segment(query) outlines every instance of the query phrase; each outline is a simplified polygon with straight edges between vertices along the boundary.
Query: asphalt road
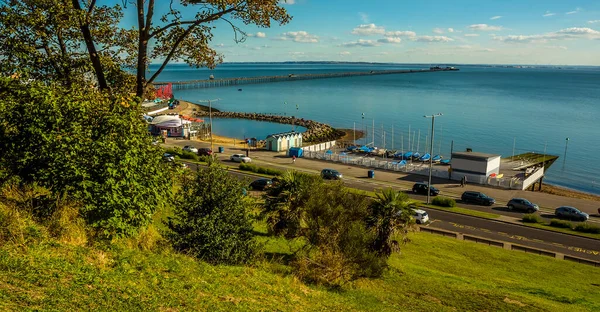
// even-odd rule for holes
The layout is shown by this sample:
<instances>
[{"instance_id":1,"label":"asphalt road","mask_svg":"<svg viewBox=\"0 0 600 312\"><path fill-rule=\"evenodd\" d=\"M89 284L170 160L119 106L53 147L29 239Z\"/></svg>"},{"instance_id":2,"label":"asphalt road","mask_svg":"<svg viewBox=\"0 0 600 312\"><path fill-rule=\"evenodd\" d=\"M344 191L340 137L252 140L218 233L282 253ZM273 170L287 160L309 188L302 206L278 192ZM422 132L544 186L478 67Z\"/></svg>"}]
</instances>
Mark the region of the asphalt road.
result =
<instances>
[{"instance_id":1,"label":"asphalt road","mask_svg":"<svg viewBox=\"0 0 600 312\"><path fill-rule=\"evenodd\" d=\"M600 261L600 240L554 232L498 221L427 208L421 208L428 212L431 221L428 226L490 239L509 242L525 246L547 250L592 260ZM345 180L344 182L347 186L363 190L372 191L378 188L371 184L353 180ZM261 177L252 174L230 171L228 172L239 179L249 182ZM191 170L196 170L199 165L188 163ZM414 198L422 199L426 196L410 194ZM483 211L491 212L489 207L485 207ZM507 212L514 215L519 213Z\"/></svg>"}]
</instances>

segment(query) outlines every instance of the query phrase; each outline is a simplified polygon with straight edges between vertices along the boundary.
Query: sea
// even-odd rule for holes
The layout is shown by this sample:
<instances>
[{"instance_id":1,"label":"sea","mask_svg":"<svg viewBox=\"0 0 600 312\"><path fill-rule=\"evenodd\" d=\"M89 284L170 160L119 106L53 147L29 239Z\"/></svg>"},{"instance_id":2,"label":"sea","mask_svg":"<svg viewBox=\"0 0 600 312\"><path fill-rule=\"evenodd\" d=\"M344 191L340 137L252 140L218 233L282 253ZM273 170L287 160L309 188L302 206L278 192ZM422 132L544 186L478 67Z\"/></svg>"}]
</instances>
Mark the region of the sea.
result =
<instances>
[{"instance_id":1,"label":"sea","mask_svg":"<svg viewBox=\"0 0 600 312\"><path fill-rule=\"evenodd\" d=\"M173 91L175 97L194 102L213 100L212 106L223 111L251 112L295 116L327 123L334 127L366 131L367 137L359 140L359 144L374 142L375 146L398 150L423 152L429 144L432 120L425 115L444 114L435 118L434 153L449 159L451 151L464 151L468 148L478 152L499 154L504 157L529 152L559 156L558 160L549 168L544 181L556 185L600 195L600 67L536 67L473 65L451 65L458 67L460 71L364 76L282 82L214 88ZM429 68L429 64L308 63L224 63L213 70L193 68L183 64L168 65L156 81L179 81L214 78L269 76L299 74ZM215 120L215 133L223 136L265 138L268 134L291 130L291 125L281 125L251 121ZM156 70L157 66L151 65L150 71Z\"/></svg>"}]
</instances>

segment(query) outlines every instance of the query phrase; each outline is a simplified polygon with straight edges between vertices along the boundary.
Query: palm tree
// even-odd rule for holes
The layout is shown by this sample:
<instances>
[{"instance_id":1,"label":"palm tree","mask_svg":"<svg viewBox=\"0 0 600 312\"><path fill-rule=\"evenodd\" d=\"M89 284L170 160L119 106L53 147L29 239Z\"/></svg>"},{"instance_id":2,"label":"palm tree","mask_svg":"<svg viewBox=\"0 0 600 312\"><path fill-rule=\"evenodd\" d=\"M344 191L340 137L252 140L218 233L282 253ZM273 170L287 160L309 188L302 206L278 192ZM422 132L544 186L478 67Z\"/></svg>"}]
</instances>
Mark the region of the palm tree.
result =
<instances>
[{"instance_id":1,"label":"palm tree","mask_svg":"<svg viewBox=\"0 0 600 312\"><path fill-rule=\"evenodd\" d=\"M398 248L398 242L392 239L394 235L400 232L403 236L403 241L407 240L406 234L411 221L411 210L410 206L411 202L406 194L394 190L390 188L377 193L377 199L370 205L370 212L367 221L367 226L375 232L376 237L373 243L373 250L383 255L388 256Z\"/></svg>"}]
</instances>

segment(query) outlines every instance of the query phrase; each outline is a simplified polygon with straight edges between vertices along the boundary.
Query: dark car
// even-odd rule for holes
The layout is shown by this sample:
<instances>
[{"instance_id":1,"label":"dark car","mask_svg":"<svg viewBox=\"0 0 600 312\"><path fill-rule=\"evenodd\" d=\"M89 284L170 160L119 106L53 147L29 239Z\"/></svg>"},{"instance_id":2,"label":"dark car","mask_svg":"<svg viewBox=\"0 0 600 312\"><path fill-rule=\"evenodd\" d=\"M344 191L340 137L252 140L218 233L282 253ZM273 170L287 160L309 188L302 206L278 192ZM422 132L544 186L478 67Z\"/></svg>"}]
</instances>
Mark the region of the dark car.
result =
<instances>
[{"instance_id":1,"label":"dark car","mask_svg":"<svg viewBox=\"0 0 600 312\"><path fill-rule=\"evenodd\" d=\"M589 215L573 207L567 206L561 206L556 209L555 212L556 217L559 218L580 221L585 221L589 219Z\"/></svg>"},{"instance_id":2,"label":"dark car","mask_svg":"<svg viewBox=\"0 0 600 312\"><path fill-rule=\"evenodd\" d=\"M515 210L524 211L528 213L533 213L539 210L539 206L530 202L526 199L520 198L512 198L507 204L508 209L511 210Z\"/></svg>"},{"instance_id":3,"label":"dark car","mask_svg":"<svg viewBox=\"0 0 600 312\"><path fill-rule=\"evenodd\" d=\"M429 188L427 184L427 183L418 182L413 185L412 189L413 193L427 195L427 192ZM439 194L439 190L431 185L430 194L432 196L436 196Z\"/></svg>"},{"instance_id":4,"label":"dark car","mask_svg":"<svg viewBox=\"0 0 600 312\"><path fill-rule=\"evenodd\" d=\"M467 191L462 194L461 199L464 203L475 203L475 204L491 206L495 203L495 199L492 198L480 192L471 191Z\"/></svg>"},{"instance_id":5,"label":"dark car","mask_svg":"<svg viewBox=\"0 0 600 312\"><path fill-rule=\"evenodd\" d=\"M262 191L272 186L272 181L269 179L258 179L250 183L250 188L254 190L258 190Z\"/></svg>"},{"instance_id":6,"label":"dark car","mask_svg":"<svg viewBox=\"0 0 600 312\"><path fill-rule=\"evenodd\" d=\"M342 178L342 174L340 174L337 170L331 169L323 169L321 172L321 177L324 179L330 179L337 180Z\"/></svg>"},{"instance_id":7,"label":"dark car","mask_svg":"<svg viewBox=\"0 0 600 312\"><path fill-rule=\"evenodd\" d=\"M210 148L198 148L198 153L196 153L200 156L211 156L213 152Z\"/></svg>"}]
</instances>

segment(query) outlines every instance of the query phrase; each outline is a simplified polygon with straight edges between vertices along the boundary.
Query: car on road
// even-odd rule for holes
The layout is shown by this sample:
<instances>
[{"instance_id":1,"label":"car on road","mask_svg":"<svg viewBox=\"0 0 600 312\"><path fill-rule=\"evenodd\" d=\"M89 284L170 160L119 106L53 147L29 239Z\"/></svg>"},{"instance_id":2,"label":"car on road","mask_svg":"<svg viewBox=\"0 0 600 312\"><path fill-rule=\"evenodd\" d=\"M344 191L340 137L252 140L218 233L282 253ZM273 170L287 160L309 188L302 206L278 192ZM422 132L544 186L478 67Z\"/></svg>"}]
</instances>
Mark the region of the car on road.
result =
<instances>
[{"instance_id":1,"label":"car on road","mask_svg":"<svg viewBox=\"0 0 600 312\"><path fill-rule=\"evenodd\" d=\"M516 210L523 211L529 213L533 213L539 211L539 206L535 204L532 203L526 199L522 198L512 198L507 204L507 208L510 210Z\"/></svg>"},{"instance_id":2,"label":"car on road","mask_svg":"<svg viewBox=\"0 0 600 312\"><path fill-rule=\"evenodd\" d=\"M164 153L163 156L163 160L167 162L173 162L175 159L176 158L172 155L168 153Z\"/></svg>"},{"instance_id":3,"label":"car on road","mask_svg":"<svg viewBox=\"0 0 600 312\"><path fill-rule=\"evenodd\" d=\"M412 192L416 194L420 194L427 195L428 190L429 188L427 183L422 182L418 182L414 184L412 188ZM439 194L439 190L433 186L431 186L430 191L430 195L432 196L436 196Z\"/></svg>"},{"instance_id":4,"label":"car on road","mask_svg":"<svg viewBox=\"0 0 600 312\"><path fill-rule=\"evenodd\" d=\"M231 161L243 163L247 163L251 162L251 158L246 156L243 154L233 154L230 158Z\"/></svg>"},{"instance_id":5,"label":"car on road","mask_svg":"<svg viewBox=\"0 0 600 312\"><path fill-rule=\"evenodd\" d=\"M211 156L213 152L212 151L210 148L199 148L197 152L198 156Z\"/></svg>"},{"instance_id":6,"label":"car on road","mask_svg":"<svg viewBox=\"0 0 600 312\"><path fill-rule=\"evenodd\" d=\"M250 183L250 188L254 190L257 190L262 191L267 189L271 187L273 183L271 179L258 179Z\"/></svg>"},{"instance_id":7,"label":"car on road","mask_svg":"<svg viewBox=\"0 0 600 312\"><path fill-rule=\"evenodd\" d=\"M197 148L192 146L187 145L183 147L183 151L194 153L198 153L198 149Z\"/></svg>"},{"instance_id":8,"label":"car on road","mask_svg":"<svg viewBox=\"0 0 600 312\"><path fill-rule=\"evenodd\" d=\"M461 196L461 200L465 203L475 203L475 204L491 206L495 203L495 199L488 196L483 193L474 191L465 191Z\"/></svg>"},{"instance_id":9,"label":"car on road","mask_svg":"<svg viewBox=\"0 0 600 312\"><path fill-rule=\"evenodd\" d=\"M585 221L589 219L589 215L586 213L582 212L576 208L569 206L560 206L562 207L558 207L555 211L555 214L557 218L573 220L578 221Z\"/></svg>"},{"instance_id":10,"label":"car on road","mask_svg":"<svg viewBox=\"0 0 600 312\"><path fill-rule=\"evenodd\" d=\"M338 170L330 169L323 169L321 172L321 176L323 179L334 180L338 180L342 178L342 174L337 171Z\"/></svg>"},{"instance_id":11,"label":"car on road","mask_svg":"<svg viewBox=\"0 0 600 312\"><path fill-rule=\"evenodd\" d=\"M423 210L419 209L413 209L413 216L412 216L417 224L424 224L428 222L429 222L429 217L427 212Z\"/></svg>"}]
</instances>

